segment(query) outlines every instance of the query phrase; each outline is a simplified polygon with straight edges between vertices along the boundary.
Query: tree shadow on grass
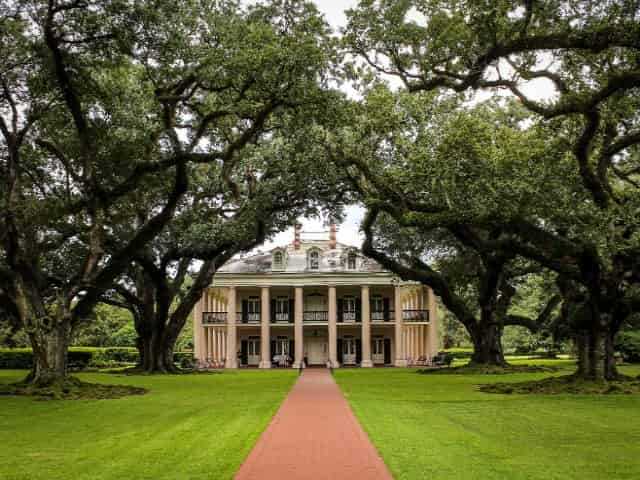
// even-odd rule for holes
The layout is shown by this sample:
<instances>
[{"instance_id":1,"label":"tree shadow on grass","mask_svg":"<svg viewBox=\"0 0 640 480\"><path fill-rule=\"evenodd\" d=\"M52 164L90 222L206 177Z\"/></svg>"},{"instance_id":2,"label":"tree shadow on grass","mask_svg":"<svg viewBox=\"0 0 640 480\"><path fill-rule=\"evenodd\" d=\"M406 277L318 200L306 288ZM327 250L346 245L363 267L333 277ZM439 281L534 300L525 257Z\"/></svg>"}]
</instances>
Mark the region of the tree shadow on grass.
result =
<instances>
[{"instance_id":1,"label":"tree shadow on grass","mask_svg":"<svg viewBox=\"0 0 640 480\"><path fill-rule=\"evenodd\" d=\"M533 381L510 383L500 383L480 385L479 390L486 393L515 394L636 394L640 393L640 377L632 377L621 375L615 380L601 381L586 380L576 375L561 376L546 378L541 380Z\"/></svg>"},{"instance_id":2,"label":"tree shadow on grass","mask_svg":"<svg viewBox=\"0 0 640 480\"><path fill-rule=\"evenodd\" d=\"M149 391L145 388L126 385L110 385L85 382L73 377L69 377L63 381L54 383L47 385L35 385L30 383L22 382L10 384L0 385L0 395L28 396L38 400L69 400L92 399L113 399L125 397L133 395L144 395Z\"/></svg>"},{"instance_id":3,"label":"tree shadow on grass","mask_svg":"<svg viewBox=\"0 0 640 480\"><path fill-rule=\"evenodd\" d=\"M431 375L499 375L510 374L533 373L553 373L561 370L562 368L558 366L540 365L510 365L508 364L503 366L495 365L468 364L454 367L434 368L428 368L417 370L417 373Z\"/></svg>"}]
</instances>

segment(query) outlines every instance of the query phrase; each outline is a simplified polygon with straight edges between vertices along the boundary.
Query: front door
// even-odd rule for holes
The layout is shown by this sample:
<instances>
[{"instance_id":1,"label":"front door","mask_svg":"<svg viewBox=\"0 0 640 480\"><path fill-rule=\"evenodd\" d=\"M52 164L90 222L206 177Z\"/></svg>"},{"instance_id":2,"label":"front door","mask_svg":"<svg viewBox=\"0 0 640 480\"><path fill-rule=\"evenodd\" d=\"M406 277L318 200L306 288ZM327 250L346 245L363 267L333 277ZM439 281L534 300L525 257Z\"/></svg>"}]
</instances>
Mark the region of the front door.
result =
<instances>
[{"instance_id":1,"label":"front door","mask_svg":"<svg viewBox=\"0 0 640 480\"><path fill-rule=\"evenodd\" d=\"M328 346L326 338L321 337L317 338L309 338L307 345L307 349L306 354L309 365L326 365L328 358Z\"/></svg>"},{"instance_id":2,"label":"front door","mask_svg":"<svg viewBox=\"0 0 640 480\"><path fill-rule=\"evenodd\" d=\"M372 362L375 364L383 364L385 359L384 358L384 339L381 337L374 337L371 341L371 346Z\"/></svg>"},{"instance_id":3,"label":"front door","mask_svg":"<svg viewBox=\"0 0 640 480\"><path fill-rule=\"evenodd\" d=\"M343 338L342 345L342 360L343 364L348 365L356 365L356 340L352 337Z\"/></svg>"},{"instance_id":4,"label":"front door","mask_svg":"<svg viewBox=\"0 0 640 480\"><path fill-rule=\"evenodd\" d=\"M247 354L248 352L247 359L248 365L258 365L260 361L260 341L259 337L249 337L247 345Z\"/></svg>"}]
</instances>

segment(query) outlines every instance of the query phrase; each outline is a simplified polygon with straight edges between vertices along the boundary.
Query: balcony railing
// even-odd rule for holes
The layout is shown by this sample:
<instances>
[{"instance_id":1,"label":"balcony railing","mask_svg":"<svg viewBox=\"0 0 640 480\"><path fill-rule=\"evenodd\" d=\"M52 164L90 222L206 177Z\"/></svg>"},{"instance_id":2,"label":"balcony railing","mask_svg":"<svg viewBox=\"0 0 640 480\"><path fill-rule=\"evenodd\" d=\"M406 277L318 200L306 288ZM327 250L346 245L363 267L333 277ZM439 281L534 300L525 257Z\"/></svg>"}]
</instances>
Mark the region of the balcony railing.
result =
<instances>
[{"instance_id":1,"label":"balcony railing","mask_svg":"<svg viewBox=\"0 0 640 480\"><path fill-rule=\"evenodd\" d=\"M276 312L274 315L274 319L276 323L293 323L293 316L288 312Z\"/></svg>"},{"instance_id":2,"label":"balcony railing","mask_svg":"<svg viewBox=\"0 0 640 480\"><path fill-rule=\"evenodd\" d=\"M402 313L404 322L429 322L429 310L423 309L405 309ZM202 312L202 325L227 324L227 312ZM303 311L303 322L328 322L328 311ZM254 312L248 313L236 312L236 323L246 323L256 324L261 322L261 316L260 312ZM386 311L371 311L371 322L394 321L394 310ZM360 312L343 312L337 311L338 322L350 323L351 322L361 322L361 317ZM276 313L273 318L276 323L293 323L293 317L288 313Z\"/></svg>"},{"instance_id":3,"label":"balcony railing","mask_svg":"<svg viewBox=\"0 0 640 480\"><path fill-rule=\"evenodd\" d=\"M403 312L403 320L406 322L429 322L429 310L419 309L421 310L415 309L404 309Z\"/></svg>"},{"instance_id":4,"label":"balcony railing","mask_svg":"<svg viewBox=\"0 0 640 480\"><path fill-rule=\"evenodd\" d=\"M328 311L303 311L303 322L328 322Z\"/></svg>"},{"instance_id":5,"label":"balcony railing","mask_svg":"<svg viewBox=\"0 0 640 480\"><path fill-rule=\"evenodd\" d=\"M202 324L208 325L213 324L226 324L227 320L227 312L202 312Z\"/></svg>"},{"instance_id":6,"label":"balcony railing","mask_svg":"<svg viewBox=\"0 0 640 480\"><path fill-rule=\"evenodd\" d=\"M343 312L338 311L338 322L343 322L347 323L356 322L360 322L361 320L361 315L359 311L341 311Z\"/></svg>"},{"instance_id":7,"label":"balcony railing","mask_svg":"<svg viewBox=\"0 0 640 480\"><path fill-rule=\"evenodd\" d=\"M237 312L236 321L240 323L260 323L261 319L261 312Z\"/></svg>"},{"instance_id":8,"label":"balcony railing","mask_svg":"<svg viewBox=\"0 0 640 480\"><path fill-rule=\"evenodd\" d=\"M371 316L371 320L372 322L376 322L393 321L394 319L394 310L390 310L386 311L372 311L370 312Z\"/></svg>"}]
</instances>

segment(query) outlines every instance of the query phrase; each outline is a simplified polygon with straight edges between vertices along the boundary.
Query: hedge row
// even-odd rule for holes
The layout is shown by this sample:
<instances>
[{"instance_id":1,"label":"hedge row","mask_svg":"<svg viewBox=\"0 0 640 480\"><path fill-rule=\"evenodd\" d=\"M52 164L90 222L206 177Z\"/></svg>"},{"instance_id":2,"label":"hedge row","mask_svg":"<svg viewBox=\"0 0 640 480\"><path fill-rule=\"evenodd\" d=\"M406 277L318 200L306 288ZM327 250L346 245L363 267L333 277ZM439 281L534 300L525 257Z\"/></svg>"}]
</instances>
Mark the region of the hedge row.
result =
<instances>
[{"instance_id":1,"label":"hedge row","mask_svg":"<svg viewBox=\"0 0 640 480\"><path fill-rule=\"evenodd\" d=\"M71 347L68 353L68 360L69 368L75 370L80 370L90 367L112 367L120 365L137 364L139 356L136 348L124 347L96 348ZM32 367L33 355L31 349L0 349L0 369L28 369ZM192 360L193 356L192 352L176 352L174 355L174 362L180 365L188 365Z\"/></svg>"},{"instance_id":2,"label":"hedge row","mask_svg":"<svg viewBox=\"0 0 640 480\"><path fill-rule=\"evenodd\" d=\"M629 363L640 363L640 331L625 331L618 334L615 347L622 355L625 361Z\"/></svg>"}]
</instances>

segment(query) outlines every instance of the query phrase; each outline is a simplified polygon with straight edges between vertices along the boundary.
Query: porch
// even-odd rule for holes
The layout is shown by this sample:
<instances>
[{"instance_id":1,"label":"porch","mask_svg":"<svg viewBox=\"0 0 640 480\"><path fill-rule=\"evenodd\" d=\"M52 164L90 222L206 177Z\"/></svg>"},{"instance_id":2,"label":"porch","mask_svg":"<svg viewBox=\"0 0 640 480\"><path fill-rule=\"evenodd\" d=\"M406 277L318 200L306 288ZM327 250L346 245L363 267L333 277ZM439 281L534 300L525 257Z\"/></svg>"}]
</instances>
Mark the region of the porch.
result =
<instances>
[{"instance_id":1,"label":"porch","mask_svg":"<svg viewBox=\"0 0 640 480\"><path fill-rule=\"evenodd\" d=\"M307 365L356 366L392 365L403 366L435 353L435 325L432 321L432 299L427 290L421 287L408 289L392 285L365 285L311 286L242 287L210 288L201 302L202 311L194 313L201 318L196 324L196 358L228 367L249 366L264 368ZM229 354L234 349L237 355Z\"/></svg>"}]
</instances>

